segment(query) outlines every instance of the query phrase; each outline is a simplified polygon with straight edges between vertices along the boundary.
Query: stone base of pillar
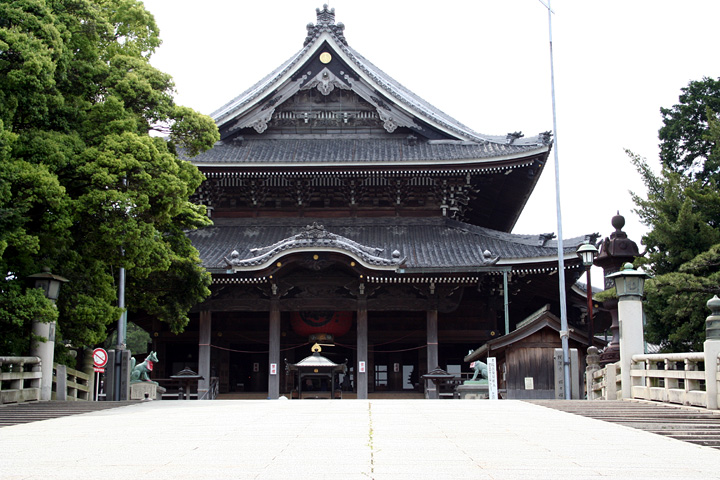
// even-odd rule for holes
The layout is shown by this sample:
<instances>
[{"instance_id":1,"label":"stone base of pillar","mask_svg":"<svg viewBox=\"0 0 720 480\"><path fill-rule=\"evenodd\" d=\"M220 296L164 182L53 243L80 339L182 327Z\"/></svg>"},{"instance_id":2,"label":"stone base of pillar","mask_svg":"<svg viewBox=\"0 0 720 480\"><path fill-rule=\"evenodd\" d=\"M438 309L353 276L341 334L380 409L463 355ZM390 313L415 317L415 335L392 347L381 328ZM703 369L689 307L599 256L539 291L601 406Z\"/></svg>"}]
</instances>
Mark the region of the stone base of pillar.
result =
<instances>
[{"instance_id":1,"label":"stone base of pillar","mask_svg":"<svg viewBox=\"0 0 720 480\"><path fill-rule=\"evenodd\" d=\"M489 386L486 382L485 384L466 384L457 386L456 390L458 394L460 399L476 400L479 399L489 399Z\"/></svg>"},{"instance_id":2,"label":"stone base of pillar","mask_svg":"<svg viewBox=\"0 0 720 480\"><path fill-rule=\"evenodd\" d=\"M153 382L139 382L130 384L130 400L162 400L162 395L166 390L165 388L160 386Z\"/></svg>"}]
</instances>

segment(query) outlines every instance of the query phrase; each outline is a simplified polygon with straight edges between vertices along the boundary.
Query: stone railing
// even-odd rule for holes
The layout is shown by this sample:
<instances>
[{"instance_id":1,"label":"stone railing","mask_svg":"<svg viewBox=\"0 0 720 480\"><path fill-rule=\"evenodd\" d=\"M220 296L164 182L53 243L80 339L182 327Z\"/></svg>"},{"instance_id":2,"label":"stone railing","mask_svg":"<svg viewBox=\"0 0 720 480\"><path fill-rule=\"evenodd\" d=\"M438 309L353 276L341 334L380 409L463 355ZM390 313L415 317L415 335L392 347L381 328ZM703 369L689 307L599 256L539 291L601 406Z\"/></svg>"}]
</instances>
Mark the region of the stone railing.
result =
<instances>
[{"instance_id":1,"label":"stone railing","mask_svg":"<svg viewBox=\"0 0 720 480\"><path fill-rule=\"evenodd\" d=\"M588 367L586 375L586 380L588 387L587 396L588 400L616 400L621 399L621 386L620 363L612 363L601 369Z\"/></svg>"},{"instance_id":2,"label":"stone railing","mask_svg":"<svg viewBox=\"0 0 720 480\"><path fill-rule=\"evenodd\" d=\"M703 352L651 354L637 353L628 358L629 371L621 372L622 362L607 365L600 369L597 349L593 347L588 348L586 379L588 400L601 400L629 398L700 407L717 410L720 403L720 384L719 380L720 354L720 299L716 296L706 303L711 312L706 321L706 339ZM629 384L623 384L623 376Z\"/></svg>"},{"instance_id":3,"label":"stone railing","mask_svg":"<svg viewBox=\"0 0 720 480\"><path fill-rule=\"evenodd\" d=\"M13 403L18 403L30 401L38 401L40 398L40 393L42 374L40 370L41 362L39 357L18 357L0 356L0 404Z\"/></svg>"},{"instance_id":4,"label":"stone railing","mask_svg":"<svg viewBox=\"0 0 720 480\"><path fill-rule=\"evenodd\" d=\"M91 378L89 374L69 368L67 366L55 363L53 370L53 384L52 399L62 401L85 401L92 400Z\"/></svg>"},{"instance_id":5,"label":"stone railing","mask_svg":"<svg viewBox=\"0 0 720 480\"><path fill-rule=\"evenodd\" d=\"M720 384L718 380L718 360L706 362L706 352L688 352L690 353L638 354L633 356L630 375L632 383L631 390L631 398L699 407L708 407L708 393L707 382L715 373L716 393ZM622 398L620 367L619 363L612 363L601 369L588 368L586 379L588 383L588 400L614 400ZM705 364L714 364L714 372L712 365L709 373L705 371ZM710 408L714 408L711 401Z\"/></svg>"},{"instance_id":6,"label":"stone railing","mask_svg":"<svg viewBox=\"0 0 720 480\"><path fill-rule=\"evenodd\" d=\"M630 374L632 383L632 398L693 406L707 407L706 377L704 369L705 357L704 352L693 352L689 353L645 354L634 355Z\"/></svg>"}]
</instances>

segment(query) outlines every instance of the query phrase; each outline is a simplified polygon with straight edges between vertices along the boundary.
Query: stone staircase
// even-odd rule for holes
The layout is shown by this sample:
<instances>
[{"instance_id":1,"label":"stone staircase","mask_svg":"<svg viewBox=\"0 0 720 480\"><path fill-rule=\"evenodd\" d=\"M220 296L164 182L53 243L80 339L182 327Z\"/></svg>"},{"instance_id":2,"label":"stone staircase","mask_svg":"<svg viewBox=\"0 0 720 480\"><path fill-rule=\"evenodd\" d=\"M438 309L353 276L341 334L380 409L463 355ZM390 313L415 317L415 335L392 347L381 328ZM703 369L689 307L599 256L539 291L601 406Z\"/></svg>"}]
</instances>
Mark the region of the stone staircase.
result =
<instances>
[{"instance_id":1,"label":"stone staircase","mask_svg":"<svg viewBox=\"0 0 720 480\"><path fill-rule=\"evenodd\" d=\"M530 403L578 415L619 424L653 433L671 437L679 440L710 447L720 450L720 413L695 408L656 403L632 401L536 400L526 400Z\"/></svg>"},{"instance_id":2,"label":"stone staircase","mask_svg":"<svg viewBox=\"0 0 720 480\"><path fill-rule=\"evenodd\" d=\"M106 402L73 401L69 402L61 401L49 401L45 402L31 402L16 404L8 404L0 406L0 427L8 426L67 416L120 407L139 403L136 401L124 401L114 402L110 401Z\"/></svg>"}]
</instances>

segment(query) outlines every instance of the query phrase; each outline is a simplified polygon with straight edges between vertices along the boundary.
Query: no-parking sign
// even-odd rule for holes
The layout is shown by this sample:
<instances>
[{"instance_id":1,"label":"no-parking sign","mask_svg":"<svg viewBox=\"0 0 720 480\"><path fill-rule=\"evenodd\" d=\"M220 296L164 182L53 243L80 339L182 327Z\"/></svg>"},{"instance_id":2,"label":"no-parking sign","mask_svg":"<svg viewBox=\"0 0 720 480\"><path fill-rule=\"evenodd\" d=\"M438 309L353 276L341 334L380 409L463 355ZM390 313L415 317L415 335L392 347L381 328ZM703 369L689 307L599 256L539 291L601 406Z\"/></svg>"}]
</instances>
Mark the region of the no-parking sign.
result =
<instances>
[{"instance_id":1,"label":"no-parking sign","mask_svg":"<svg viewBox=\"0 0 720 480\"><path fill-rule=\"evenodd\" d=\"M104 367L107 363L108 359L108 355L107 351L102 348L95 348L93 351L93 362L95 368L100 368Z\"/></svg>"}]
</instances>

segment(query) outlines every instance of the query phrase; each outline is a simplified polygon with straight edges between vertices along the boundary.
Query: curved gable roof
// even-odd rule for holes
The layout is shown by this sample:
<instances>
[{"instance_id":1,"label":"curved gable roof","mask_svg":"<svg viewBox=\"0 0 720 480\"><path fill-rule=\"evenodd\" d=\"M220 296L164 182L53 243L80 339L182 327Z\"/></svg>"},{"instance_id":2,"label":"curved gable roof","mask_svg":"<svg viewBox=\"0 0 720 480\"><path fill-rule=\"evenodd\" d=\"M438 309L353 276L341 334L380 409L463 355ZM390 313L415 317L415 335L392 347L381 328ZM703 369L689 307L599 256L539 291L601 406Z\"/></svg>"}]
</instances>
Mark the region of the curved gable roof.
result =
<instances>
[{"instance_id":1,"label":"curved gable roof","mask_svg":"<svg viewBox=\"0 0 720 480\"><path fill-rule=\"evenodd\" d=\"M523 137L519 135L504 135L498 136L479 134L430 104L400 84L348 45L344 35L344 24L335 22L334 9L322 8L317 10L317 25L307 25L308 33L303 48L272 72L247 90L211 114L219 127L226 126L250 114L257 115L258 106L266 102L281 104L299 90L300 84L320 73L310 68L313 60L326 48L333 51L353 72L343 72L345 77L336 80L348 83L351 89L377 108L380 113L402 120L417 119L444 133L450 139L477 143L510 144L520 146L544 146L548 149L552 136L547 132L534 137ZM372 93L379 93L384 99L375 97ZM295 88L288 86L293 83L297 84ZM263 110L269 108L264 104Z\"/></svg>"}]
</instances>

